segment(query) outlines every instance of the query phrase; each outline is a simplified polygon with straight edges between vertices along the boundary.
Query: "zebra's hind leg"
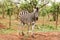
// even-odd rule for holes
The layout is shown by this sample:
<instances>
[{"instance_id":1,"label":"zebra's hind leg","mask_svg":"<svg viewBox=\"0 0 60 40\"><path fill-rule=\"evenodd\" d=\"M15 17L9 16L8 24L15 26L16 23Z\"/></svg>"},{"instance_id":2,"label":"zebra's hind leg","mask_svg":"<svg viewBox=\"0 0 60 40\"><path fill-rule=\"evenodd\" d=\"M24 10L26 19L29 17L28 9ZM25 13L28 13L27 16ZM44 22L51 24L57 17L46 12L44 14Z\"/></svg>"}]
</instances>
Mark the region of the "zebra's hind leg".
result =
<instances>
[{"instance_id":1,"label":"zebra's hind leg","mask_svg":"<svg viewBox=\"0 0 60 40\"><path fill-rule=\"evenodd\" d=\"M18 29L19 33L19 34L24 35L23 30L23 28L25 24L24 24L21 22Z\"/></svg>"},{"instance_id":2,"label":"zebra's hind leg","mask_svg":"<svg viewBox=\"0 0 60 40\"><path fill-rule=\"evenodd\" d=\"M21 27L22 31L21 30L22 35L25 35L23 29L24 29L24 25L26 24L22 23L22 29Z\"/></svg>"}]
</instances>

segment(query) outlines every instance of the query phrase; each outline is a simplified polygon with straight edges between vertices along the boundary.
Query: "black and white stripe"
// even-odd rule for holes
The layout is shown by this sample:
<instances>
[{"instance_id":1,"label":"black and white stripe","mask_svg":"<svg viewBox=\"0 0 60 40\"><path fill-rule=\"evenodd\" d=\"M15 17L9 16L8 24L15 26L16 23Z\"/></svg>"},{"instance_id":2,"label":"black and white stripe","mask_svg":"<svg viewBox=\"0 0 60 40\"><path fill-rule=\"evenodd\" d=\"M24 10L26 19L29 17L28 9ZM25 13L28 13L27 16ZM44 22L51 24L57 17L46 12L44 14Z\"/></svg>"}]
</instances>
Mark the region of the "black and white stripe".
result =
<instances>
[{"instance_id":1,"label":"black and white stripe","mask_svg":"<svg viewBox=\"0 0 60 40\"><path fill-rule=\"evenodd\" d=\"M23 10L18 14L22 15L26 15L28 12L27 10Z\"/></svg>"}]
</instances>

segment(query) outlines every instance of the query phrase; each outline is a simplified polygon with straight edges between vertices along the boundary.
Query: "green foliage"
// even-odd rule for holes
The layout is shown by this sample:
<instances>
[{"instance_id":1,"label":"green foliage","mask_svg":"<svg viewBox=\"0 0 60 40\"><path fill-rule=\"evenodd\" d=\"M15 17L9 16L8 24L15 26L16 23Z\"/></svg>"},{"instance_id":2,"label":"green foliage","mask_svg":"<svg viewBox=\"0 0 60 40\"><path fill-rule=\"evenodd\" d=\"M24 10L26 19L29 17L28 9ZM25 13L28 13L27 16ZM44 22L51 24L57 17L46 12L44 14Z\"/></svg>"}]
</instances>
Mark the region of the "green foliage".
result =
<instances>
[{"instance_id":1,"label":"green foliage","mask_svg":"<svg viewBox=\"0 0 60 40\"><path fill-rule=\"evenodd\" d=\"M46 8L42 8L40 12L41 16L44 16L42 17L46 16L47 12Z\"/></svg>"},{"instance_id":2,"label":"green foliage","mask_svg":"<svg viewBox=\"0 0 60 40\"><path fill-rule=\"evenodd\" d=\"M58 12L58 9L57 8L59 7L59 3L57 3L53 2L51 8L51 10L49 11L54 12Z\"/></svg>"},{"instance_id":3,"label":"green foliage","mask_svg":"<svg viewBox=\"0 0 60 40\"><path fill-rule=\"evenodd\" d=\"M20 6L21 10L29 10L27 11L32 12L33 10L33 6L35 8L37 5L38 1L36 0L29 1L31 2L29 3L28 4L27 0L24 0L27 2L25 3L21 3Z\"/></svg>"},{"instance_id":4,"label":"green foliage","mask_svg":"<svg viewBox=\"0 0 60 40\"><path fill-rule=\"evenodd\" d=\"M11 17L12 13L13 10L10 8L11 9L7 9L7 15L10 15Z\"/></svg>"},{"instance_id":5,"label":"green foliage","mask_svg":"<svg viewBox=\"0 0 60 40\"><path fill-rule=\"evenodd\" d=\"M32 12L33 8L31 4L27 3L28 4L21 4L20 6L21 10L29 10L27 11Z\"/></svg>"},{"instance_id":6,"label":"green foliage","mask_svg":"<svg viewBox=\"0 0 60 40\"><path fill-rule=\"evenodd\" d=\"M33 0L29 3L31 3L33 7L36 7L38 3L38 1L37 0Z\"/></svg>"}]
</instances>

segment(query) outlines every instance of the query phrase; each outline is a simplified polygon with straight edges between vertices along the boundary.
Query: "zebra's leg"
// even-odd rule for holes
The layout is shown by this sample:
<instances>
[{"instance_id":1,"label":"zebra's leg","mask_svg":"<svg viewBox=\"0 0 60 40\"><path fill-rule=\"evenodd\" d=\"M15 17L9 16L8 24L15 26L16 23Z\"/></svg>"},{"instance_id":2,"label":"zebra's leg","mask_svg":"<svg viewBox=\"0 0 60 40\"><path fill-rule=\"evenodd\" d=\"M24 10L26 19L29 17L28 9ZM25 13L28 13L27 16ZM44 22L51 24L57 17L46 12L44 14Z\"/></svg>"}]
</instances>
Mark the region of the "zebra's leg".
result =
<instances>
[{"instance_id":1,"label":"zebra's leg","mask_svg":"<svg viewBox=\"0 0 60 40\"><path fill-rule=\"evenodd\" d=\"M28 25L27 31L28 29L27 33L29 36L30 31L30 23L26 24Z\"/></svg>"},{"instance_id":2,"label":"zebra's leg","mask_svg":"<svg viewBox=\"0 0 60 40\"><path fill-rule=\"evenodd\" d=\"M32 24L32 33L34 31L35 23L34 21Z\"/></svg>"},{"instance_id":3,"label":"zebra's leg","mask_svg":"<svg viewBox=\"0 0 60 40\"><path fill-rule=\"evenodd\" d=\"M21 22L19 22L18 27L18 34L21 34L21 30L20 32L21 28Z\"/></svg>"},{"instance_id":4,"label":"zebra's leg","mask_svg":"<svg viewBox=\"0 0 60 40\"><path fill-rule=\"evenodd\" d=\"M32 32L34 29L35 25L36 24L32 25Z\"/></svg>"},{"instance_id":5,"label":"zebra's leg","mask_svg":"<svg viewBox=\"0 0 60 40\"><path fill-rule=\"evenodd\" d=\"M24 25L26 24L22 23L22 29L21 27L22 31L21 30L22 35L24 35L23 28L24 30Z\"/></svg>"},{"instance_id":6,"label":"zebra's leg","mask_svg":"<svg viewBox=\"0 0 60 40\"><path fill-rule=\"evenodd\" d=\"M21 23L20 21L18 28L18 30L22 29L23 25L22 21Z\"/></svg>"},{"instance_id":7,"label":"zebra's leg","mask_svg":"<svg viewBox=\"0 0 60 40\"><path fill-rule=\"evenodd\" d=\"M23 35L23 26L25 25L21 22L19 25L18 31L20 32L18 33Z\"/></svg>"}]
</instances>

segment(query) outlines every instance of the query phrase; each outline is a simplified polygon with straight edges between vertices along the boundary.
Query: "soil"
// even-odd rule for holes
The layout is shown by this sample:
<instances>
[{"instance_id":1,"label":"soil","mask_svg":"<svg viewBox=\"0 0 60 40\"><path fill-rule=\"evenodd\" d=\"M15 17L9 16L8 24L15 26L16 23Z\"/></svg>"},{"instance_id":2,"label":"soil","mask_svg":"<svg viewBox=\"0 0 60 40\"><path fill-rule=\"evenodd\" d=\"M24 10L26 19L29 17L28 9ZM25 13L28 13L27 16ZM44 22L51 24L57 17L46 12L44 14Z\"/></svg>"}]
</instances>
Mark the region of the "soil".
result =
<instances>
[{"instance_id":1,"label":"soil","mask_svg":"<svg viewBox=\"0 0 60 40\"><path fill-rule=\"evenodd\" d=\"M60 32L45 32L47 33L43 32L45 33L41 32L37 32L39 33L33 33L33 35L31 35L28 37L22 36L22 35L10 34L0 34L0 40L60 40Z\"/></svg>"},{"instance_id":2,"label":"soil","mask_svg":"<svg viewBox=\"0 0 60 40\"><path fill-rule=\"evenodd\" d=\"M0 23L0 29L5 28L6 28L6 26Z\"/></svg>"}]
</instances>

